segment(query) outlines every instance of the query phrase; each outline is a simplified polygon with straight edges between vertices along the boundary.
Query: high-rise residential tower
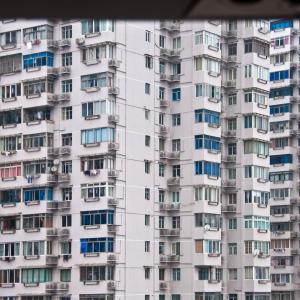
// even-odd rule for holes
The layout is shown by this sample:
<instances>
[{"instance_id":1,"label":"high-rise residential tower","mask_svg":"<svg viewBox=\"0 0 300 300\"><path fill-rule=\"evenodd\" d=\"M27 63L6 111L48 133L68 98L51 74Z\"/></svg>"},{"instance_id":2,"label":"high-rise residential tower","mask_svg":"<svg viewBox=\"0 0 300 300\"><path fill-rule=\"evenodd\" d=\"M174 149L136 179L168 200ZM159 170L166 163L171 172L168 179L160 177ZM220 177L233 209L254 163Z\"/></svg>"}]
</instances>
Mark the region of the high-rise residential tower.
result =
<instances>
[{"instance_id":1,"label":"high-rise residential tower","mask_svg":"<svg viewBox=\"0 0 300 300\"><path fill-rule=\"evenodd\" d=\"M0 300L260 300L271 300L269 182L269 108L270 36L270 22L262 20L218 21L185 21L37 20L9 19L0 22L0 152ZM290 298L274 298L272 300L297 300Z\"/></svg>"},{"instance_id":2,"label":"high-rise residential tower","mask_svg":"<svg viewBox=\"0 0 300 300\"><path fill-rule=\"evenodd\" d=\"M271 38L270 59L271 64L270 71L270 128L271 147L270 152L270 189L271 235L272 261L271 265L272 281L272 300L288 300L299 299L300 295L299 264L299 191L299 127L299 78L299 20L284 20L270 21Z\"/></svg>"}]
</instances>

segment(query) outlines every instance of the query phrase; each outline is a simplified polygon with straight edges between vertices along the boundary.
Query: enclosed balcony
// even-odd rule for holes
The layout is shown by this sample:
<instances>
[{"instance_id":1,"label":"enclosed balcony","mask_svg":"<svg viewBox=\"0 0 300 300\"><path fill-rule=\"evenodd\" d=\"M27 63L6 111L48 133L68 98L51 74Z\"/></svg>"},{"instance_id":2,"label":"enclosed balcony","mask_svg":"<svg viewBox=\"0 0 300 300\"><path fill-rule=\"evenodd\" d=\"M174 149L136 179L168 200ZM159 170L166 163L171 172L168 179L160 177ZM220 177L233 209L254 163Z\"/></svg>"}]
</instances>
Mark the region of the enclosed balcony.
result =
<instances>
[{"instance_id":1,"label":"enclosed balcony","mask_svg":"<svg viewBox=\"0 0 300 300\"><path fill-rule=\"evenodd\" d=\"M1 125L3 129L12 128L16 127L17 125L21 123L21 109L15 109L13 110L4 110L0 111L0 125Z\"/></svg>"},{"instance_id":2,"label":"enclosed balcony","mask_svg":"<svg viewBox=\"0 0 300 300\"><path fill-rule=\"evenodd\" d=\"M42 121L46 121L51 123L55 122L53 120L52 111L50 107L48 107L44 106L46 107L40 107L24 109L24 113L23 122L27 124L27 126L36 125L40 124Z\"/></svg>"}]
</instances>

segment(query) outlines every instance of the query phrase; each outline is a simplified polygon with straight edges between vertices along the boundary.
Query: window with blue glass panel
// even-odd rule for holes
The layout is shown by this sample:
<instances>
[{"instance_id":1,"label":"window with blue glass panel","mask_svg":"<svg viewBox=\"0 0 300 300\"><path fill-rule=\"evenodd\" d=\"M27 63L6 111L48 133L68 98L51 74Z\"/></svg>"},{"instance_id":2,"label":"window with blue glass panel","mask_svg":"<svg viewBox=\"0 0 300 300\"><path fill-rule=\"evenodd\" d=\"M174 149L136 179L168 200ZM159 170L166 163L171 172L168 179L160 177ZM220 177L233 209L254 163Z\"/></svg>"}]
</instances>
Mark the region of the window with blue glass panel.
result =
<instances>
[{"instance_id":1,"label":"window with blue glass panel","mask_svg":"<svg viewBox=\"0 0 300 300\"><path fill-rule=\"evenodd\" d=\"M195 122L198 123L204 122L207 123L219 125L220 123L220 113L218 112L213 111L205 109L197 109L199 110L195 110Z\"/></svg>"},{"instance_id":2,"label":"window with blue glass panel","mask_svg":"<svg viewBox=\"0 0 300 300\"><path fill-rule=\"evenodd\" d=\"M270 106L270 114L272 115L276 114L292 112L291 109L291 105L287 103L286 104L276 105L274 105Z\"/></svg>"},{"instance_id":3,"label":"window with blue glass panel","mask_svg":"<svg viewBox=\"0 0 300 300\"><path fill-rule=\"evenodd\" d=\"M195 149L201 149L216 150L220 150L220 138L212 136L204 135L196 135L195 138Z\"/></svg>"},{"instance_id":4,"label":"window with blue glass panel","mask_svg":"<svg viewBox=\"0 0 300 300\"><path fill-rule=\"evenodd\" d=\"M289 72L290 74L289 70L281 70L283 71L271 72L270 75L270 81L274 81L288 79L290 77Z\"/></svg>"},{"instance_id":5,"label":"window with blue glass panel","mask_svg":"<svg viewBox=\"0 0 300 300\"><path fill-rule=\"evenodd\" d=\"M85 226L92 225L110 224L114 224L114 210L97 210L95 211L82 211L81 214L81 225Z\"/></svg>"},{"instance_id":6,"label":"window with blue glass panel","mask_svg":"<svg viewBox=\"0 0 300 300\"><path fill-rule=\"evenodd\" d=\"M180 101L181 99L181 88L176 88L172 89L172 101Z\"/></svg>"},{"instance_id":7,"label":"window with blue glass panel","mask_svg":"<svg viewBox=\"0 0 300 300\"><path fill-rule=\"evenodd\" d=\"M220 164L218 163L207 161L196 161L195 164L195 175L201 175L205 174L209 176L213 176L218 177L220 176Z\"/></svg>"},{"instance_id":8,"label":"window with blue glass panel","mask_svg":"<svg viewBox=\"0 0 300 300\"><path fill-rule=\"evenodd\" d=\"M23 65L24 69L32 68L37 67L46 66L53 67L53 63L54 57L53 53L49 52L41 52L39 53L35 53L23 56Z\"/></svg>"},{"instance_id":9,"label":"window with blue glass panel","mask_svg":"<svg viewBox=\"0 0 300 300\"><path fill-rule=\"evenodd\" d=\"M86 144L90 144L104 142L113 142L115 138L115 133L114 128L93 128L95 129L91 129L83 130L81 132L81 144L85 145Z\"/></svg>"},{"instance_id":10,"label":"window with blue glass panel","mask_svg":"<svg viewBox=\"0 0 300 300\"><path fill-rule=\"evenodd\" d=\"M53 199L53 188L47 187L40 187L38 188L34 188L24 189L23 192L23 198L24 202L33 201L41 201L45 200L52 201Z\"/></svg>"},{"instance_id":11,"label":"window with blue glass panel","mask_svg":"<svg viewBox=\"0 0 300 300\"><path fill-rule=\"evenodd\" d=\"M270 98L279 97L289 96L293 96L293 87L289 86L287 87L279 88L275 89L271 89L270 92L269 96Z\"/></svg>"},{"instance_id":12,"label":"window with blue glass panel","mask_svg":"<svg viewBox=\"0 0 300 300\"><path fill-rule=\"evenodd\" d=\"M274 155L270 156L270 163L271 165L278 164L283 164L292 163L293 159L292 154L285 154L281 155Z\"/></svg>"},{"instance_id":13,"label":"window with blue glass panel","mask_svg":"<svg viewBox=\"0 0 300 300\"><path fill-rule=\"evenodd\" d=\"M85 253L83 254L90 253L112 252L114 251L114 238L106 237L100 237L98 238L92 238L80 239L80 253Z\"/></svg>"},{"instance_id":14,"label":"window with blue glass panel","mask_svg":"<svg viewBox=\"0 0 300 300\"><path fill-rule=\"evenodd\" d=\"M293 27L293 20L278 20L280 21L276 21L270 22L270 29L271 31L275 30L286 29L284 28L289 28Z\"/></svg>"}]
</instances>

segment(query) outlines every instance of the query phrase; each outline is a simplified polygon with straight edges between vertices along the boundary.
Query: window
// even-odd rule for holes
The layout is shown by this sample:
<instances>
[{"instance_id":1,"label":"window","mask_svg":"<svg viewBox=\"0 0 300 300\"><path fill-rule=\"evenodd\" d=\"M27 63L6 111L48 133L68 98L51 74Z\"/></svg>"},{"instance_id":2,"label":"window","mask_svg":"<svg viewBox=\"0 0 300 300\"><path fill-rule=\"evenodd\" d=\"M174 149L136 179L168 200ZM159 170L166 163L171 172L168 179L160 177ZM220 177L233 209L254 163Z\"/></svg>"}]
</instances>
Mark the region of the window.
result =
<instances>
[{"instance_id":1,"label":"window","mask_svg":"<svg viewBox=\"0 0 300 300\"><path fill-rule=\"evenodd\" d=\"M150 267L144 267L145 279L150 279Z\"/></svg>"},{"instance_id":2,"label":"window","mask_svg":"<svg viewBox=\"0 0 300 300\"><path fill-rule=\"evenodd\" d=\"M196 161L195 164L195 175L201 175L205 174L209 176L219 177L220 175L220 165L221 164L207 161Z\"/></svg>"},{"instance_id":3,"label":"window","mask_svg":"<svg viewBox=\"0 0 300 300\"><path fill-rule=\"evenodd\" d=\"M21 135L16 135L18 136L6 136L0 137L0 151L4 151L2 152L9 151L14 151L21 150L21 142L22 138Z\"/></svg>"},{"instance_id":4,"label":"window","mask_svg":"<svg viewBox=\"0 0 300 300\"><path fill-rule=\"evenodd\" d=\"M159 47L164 48L165 48L166 38L165 36L160 35L159 38Z\"/></svg>"},{"instance_id":5,"label":"window","mask_svg":"<svg viewBox=\"0 0 300 300\"><path fill-rule=\"evenodd\" d=\"M206 213L207 214L201 213L197 213L193 216L195 216L195 227L203 227L207 225L211 226L209 227L212 228L219 229L221 225L221 219L219 215Z\"/></svg>"},{"instance_id":6,"label":"window","mask_svg":"<svg viewBox=\"0 0 300 300\"><path fill-rule=\"evenodd\" d=\"M69 107L63 107L62 110L62 120L71 120L72 118L72 106L67 106Z\"/></svg>"},{"instance_id":7,"label":"window","mask_svg":"<svg viewBox=\"0 0 300 300\"><path fill-rule=\"evenodd\" d=\"M64 174L68 174L72 173L72 160L67 160L69 161L62 161L62 173Z\"/></svg>"},{"instance_id":8,"label":"window","mask_svg":"<svg viewBox=\"0 0 300 300\"><path fill-rule=\"evenodd\" d=\"M149 148L150 144L150 140L152 138L148 135L146 135L145 138L145 146L148 146Z\"/></svg>"},{"instance_id":9,"label":"window","mask_svg":"<svg viewBox=\"0 0 300 300\"><path fill-rule=\"evenodd\" d=\"M270 226L269 218L268 217L254 216L245 216L244 219L244 225L246 229L252 229L250 228L259 229L268 230Z\"/></svg>"},{"instance_id":10,"label":"window","mask_svg":"<svg viewBox=\"0 0 300 300\"><path fill-rule=\"evenodd\" d=\"M175 37L177 38L173 38L173 49L180 49L181 47L181 37Z\"/></svg>"},{"instance_id":11,"label":"window","mask_svg":"<svg viewBox=\"0 0 300 300\"><path fill-rule=\"evenodd\" d=\"M180 202L180 191L173 191L172 194L172 201L173 203L177 203Z\"/></svg>"},{"instance_id":12,"label":"window","mask_svg":"<svg viewBox=\"0 0 300 300\"><path fill-rule=\"evenodd\" d=\"M23 189L23 200L24 202L31 201L38 201L49 200L53 200L53 188L49 187L48 188L44 187L40 187L38 188L31 188Z\"/></svg>"},{"instance_id":13,"label":"window","mask_svg":"<svg viewBox=\"0 0 300 300\"><path fill-rule=\"evenodd\" d=\"M3 270L0 270L0 284L10 284L19 283L20 281L20 270L16 269L7 269ZM10 299L8 298L8 300L12 300Z\"/></svg>"},{"instance_id":14,"label":"window","mask_svg":"<svg viewBox=\"0 0 300 300\"><path fill-rule=\"evenodd\" d=\"M114 211L112 210L97 210L93 211L82 211L80 212L81 218L81 226L92 226L104 224L108 224L110 225L114 224Z\"/></svg>"},{"instance_id":15,"label":"window","mask_svg":"<svg viewBox=\"0 0 300 300\"><path fill-rule=\"evenodd\" d=\"M0 34L0 43L4 50L5 48L9 49L9 46L12 46L20 44L21 40L21 30L17 30L19 31L13 31L5 32ZM8 47L5 47L6 46Z\"/></svg>"},{"instance_id":16,"label":"window","mask_svg":"<svg viewBox=\"0 0 300 300\"><path fill-rule=\"evenodd\" d=\"M286 28L290 28L293 27L293 20L280 20L278 21L274 21L270 22L270 29L271 31L275 31L278 30L276 31L282 30Z\"/></svg>"},{"instance_id":17,"label":"window","mask_svg":"<svg viewBox=\"0 0 300 300\"><path fill-rule=\"evenodd\" d=\"M145 40L146 42L150 42L151 40L151 35L150 31L146 30L145 33Z\"/></svg>"},{"instance_id":18,"label":"window","mask_svg":"<svg viewBox=\"0 0 300 300\"><path fill-rule=\"evenodd\" d=\"M163 164L159 164L159 175L160 177L164 177L165 175L165 165Z\"/></svg>"},{"instance_id":19,"label":"window","mask_svg":"<svg viewBox=\"0 0 300 300\"><path fill-rule=\"evenodd\" d=\"M179 294L172 294L171 296L171 300L181 300L181 295Z\"/></svg>"},{"instance_id":20,"label":"window","mask_svg":"<svg viewBox=\"0 0 300 300\"><path fill-rule=\"evenodd\" d=\"M163 113L159 113L159 125L164 125L165 121L165 114Z\"/></svg>"},{"instance_id":21,"label":"window","mask_svg":"<svg viewBox=\"0 0 300 300\"><path fill-rule=\"evenodd\" d=\"M161 268L159 268L159 280L163 280L161 281L165 280L165 269Z\"/></svg>"},{"instance_id":22,"label":"window","mask_svg":"<svg viewBox=\"0 0 300 300\"><path fill-rule=\"evenodd\" d=\"M72 252L72 246L71 242L61 242L60 247L61 245L61 254L64 255L70 255Z\"/></svg>"},{"instance_id":23,"label":"window","mask_svg":"<svg viewBox=\"0 0 300 300\"><path fill-rule=\"evenodd\" d=\"M195 190L195 201L199 201L204 200L218 203L220 200L220 190L217 188L210 187L206 186L208 187L196 187Z\"/></svg>"},{"instance_id":24,"label":"window","mask_svg":"<svg viewBox=\"0 0 300 300\"><path fill-rule=\"evenodd\" d=\"M94 253L109 252L113 252L114 246L114 239L110 237L103 237L99 238L92 238L80 239L80 253Z\"/></svg>"},{"instance_id":25,"label":"window","mask_svg":"<svg viewBox=\"0 0 300 300\"><path fill-rule=\"evenodd\" d=\"M63 26L61 29L62 40L63 39L71 39L72 37L72 25L66 25L68 26Z\"/></svg>"},{"instance_id":26,"label":"window","mask_svg":"<svg viewBox=\"0 0 300 300\"><path fill-rule=\"evenodd\" d=\"M172 101L180 101L181 99L181 89L179 88L173 88L172 91Z\"/></svg>"},{"instance_id":27,"label":"window","mask_svg":"<svg viewBox=\"0 0 300 300\"><path fill-rule=\"evenodd\" d=\"M205 97L219 99L217 100L221 99L221 96L220 87L208 84L197 84L196 83L195 88L196 97Z\"/></svg>"},{"instance_id":28,"label":"window","mask_svg":"<svg viewBox=\"0 0 300 300\"><path fill-rule=\"evenodd\" d=\"M172 126L180 126L181 124L181 116L178 112L177 114L172 114Z\"/></svg>"},{"instance_id":29,"label":"window","mask_svg":"<svg viewBox=\"0 0 300 300\"><path fill-rule=\"evenodd\" d=\"M150 241L145 241L144 250L146 252L150 252Z\"/></svg>"},{"instance_id":30,"label":"window","mask_svg":"<svg viewBox=\"0 0 300 300\"><path fill-rule=\"evenodd\" d=\"M20 243L18 242L12 242L10 243L1 243L0 246L0 257L10 257L19 256L20 254Z\"/></svg>"},{"instance_id":31,"label":"window","mask_svg":"<svg viewBox=\"0 0 300 300\"><path fill-rule=\"evenodd\" d=\"M228 251L229 255L237 255L237 243L229 243L228 246Z\"/></svg>"},{"instance_id":32,"label":"window","mask_svg":"<svg viewBox=\"0 0 300 300\"><path fill-rule=\"evenodd\" d=\"M269 199L269 194L268 192L253 190L246 190L245 193L245 203L254 203L268 205Z\"/></svg>"},{"instance_id":33,"label":"window","mask_svg":"<svg viewBox=\"0 0 300 300\"><path fill-rule=\"evenodd\" d=\"M114 58L115 56L115 46L107 44L98 44L94 45L91 45L85 48L81 49L81 59L84 64L89 65L89 63L93 64L97 63L102 59L110 58Z\"/></svg>"},{"instance_id":34,"label":"window","mask_svg":"<svg viewBox=\"0 0 300 300\"><path fill-rule=\"evenodd\" d=\"M153 67L153 57L148 55L145 55L145 67L149 69L152 69Z\"/></svg>"},{"instance_id":35,"label":"window","mask_svg":"<svg viewBox=\"0 0 300 300\"><path fill-rule=\"evenodd\" d=\"M278 88L274 89L270 89L270 92L269 97L272 98L288 96L293 96L293 87L289 86L287 87Z\"/></svg>"},{"instance_id":36,"label":"window","mask_svg":"<svg viewBox=\"0 0 300 300\"><path fill-rule=\"evenodd\" d=\"M163 87L159 87L159 100L164 100L165 98L165 88Z\"/></svg>"},{"instance_id":37,"label":"window","mask_svg":"<svg viewBox=\"0 0 300 300\"><path fill-rule=\"evenodd\" d=\"M177 151L181 151L181 140L179 139L173 139L172 142L172 151L177 152Z\"/></svg>"},{"instance_id":38,"label":"window","mask_svg":"<svg viewBox=\"0 0 300 300\"><path fill-rule=\"evenodd\" d=\"M70 187L66 187L68 188L62 188L62 200L64 201L68 201L72 200L72 188Z\"/></svg>"},{"instance_id":39,"label":"window","mask_svg":"<svg viewBox=\"0 0 300 300\"><path fill-rule=\"evenodd\" d=\"M52 67L53 67L54 54L50 52L43 52L39 53L36 53L27 55L23 55L23 68L26 69L45 66Z\"/></svg>"},{"instance_id":40,"label":"window","mask_svg":"<svg viewBox=\"0 0 300 300\"><path fill-rule=\"evenodd\" d=\"M63 80L61 83L62 94L63 93L71 93L72 91L72 79L68 79L70 80Z\"/></svg>"},{"instance_id":41,"label":"window","mask_svg":"<svg viewBox=\"0 0 300 300\"><path fill-rule=\"evenodd\" d=\"M236 143L229 143L227 147L228 149L228 155L236 155L237 153L237 147Z\"/></svg>"},{"instance_id":42,"label":"window","mask_svg":"<svg viewBox=\"0 0 300 300\"><path fill-rule=\"evenodd\" d=\"M290 71L288 70L282 70L284 71L270 72L270 81L279 81L284 80L290 78Z\"/></svg>"},{"instance_id":43,"label":"window","mask_svg":"<svg viewBox=\"0 0 300 300\"><path fill-rule=\"evenodd\" d=\"M181 169L180 165L175 165L173 166L172 167L172 176L175 177L180 177Z\"/></svg>"},{"instance_id":44,"label":"window","mask_svg":"<svg viewBox=\"0 0 300 300\"><path fill-rule=\"evenodd\" d=\"M220 151L221 149L221 145L220 138L212 136L202 135L196 135L195 138L195 149L204 149Z\"/></svg>"},{"instance_id":45,"label":"window","mask_svg":"<svg viewBox=\"0 0 300 300\"><path fill-rule=\"evenodd\" d=\"M54 271L50 268L39 268L31 269L27 268L29 269L22 269L22 283L36 283L51 282L52 280L52 271Z\"/></svg>"},{"instance_id":46,"label":"window","mask_svg":"<svg viewBox=\"0 0 300 300\"><path fill-rule=\"evenodd\" d=\"M66 134L62 134L62 146L72 146L72 133L68 133Z\"/></svg>"},{"instance_id":47,"label":"window","mask_svg":"<svg viewBox=\"0 0 300 300\"><path fill-rule=\"evenodd\" d=\"M110 20L100 19L102 20L96 19L91 19L89 20L85 20L81 22L82 26L82 34L85 35L101 32L106 31L110 31L114 32L114 21Z\"/></svg>"},{"instance_id":48,"label":"window","mask_svg":"<svg viewBox=\"0 0 300 300\"><path fill-rule=\"evenodd\" d=\"M271 165L282 164L289 164L293 163L293 158L292 154L285 154L281 155L271 155L270 158L270 163Z\"/></svg>"},{"instance_id":49,"label":"window","mask_svg":"<svg viewBox=\"0 0 300 300\"><path fill-rule=\"evenodd\" d=\"M63 282L71 282L71 269L61 269L60 272L60 281Z\"/></svg>"},{"instance_id":50,"label":"window","mask_svg":"<svg viewBox=\"0 0 300 300\"><path fill-rule=\"evenodd\" d=\"M3 74L15 73L16 72L21 71L22 67L22 55L20 54L13 54L15 55L2 56L0 59L0 75Z\"/></svg>"},{"instance_id":51,"label":"window","mask_svg":"<svg viewBox=\"0 0 300 300\"><path fill-rule=\"evenodd\" d=\"M150 161L145 161L144 164L145 173L148 174L150 174Z\"/></svg>"},{"instance_id":52,"label":"window","mask_svg":"<svg viewBox=\"0 0 300 300\"><path fill-rule=\"evenodd\" d=\"M263 156L268 156L269 154L269 143L260 141L250 140L245 140L244 143L244 153L247 154L255 154Z\"/></svg>"},{"instance_id":53,"label":"window","mask_svg":"<svg viewBox=\"0 0 300 300\"><path fill-rule=\"evenodd\" d=\"M268 173L269 169L265 167L257 166L253 165L249 165L244 167L245 169L245 178L255 178L259 179L268 180L269 178Z\"/></svg>"},{"instance_id":54,"label":"window","mask_svg":"<svg viewBox=\"0 0 300 300\"><path fill-rule=\"evenodd\" d=\"M87 144L91 144L103 142L113 142L115 133L114 128L95 128L93 129L81 130L81 144L83 145Z\"/></svg>"},{"instance_id":55,"label":"window","mask_svg":"<svg viewBox=\"0 0 300 300\"><path fill-rule=\"evenodd\" d=\"M149 83L145 83L145 94L149 94L150 96L150 84Z\"/></svg>"},{"instance_id":56,"label":"window","mask_svg":"<svg viewBox=\"0 0 300 300\"><path fill-rule=\"evenodd\" d=\"M145 120L149 120L150 114L150 110L149 109L145 109Z\"/></svg>"},{"instance_id":57,"label":"window","mask_svg":"<svg viewBox=\"0 0 300 300\"><path fill-rule=\"evenodd\" d=\"M229 105L233 105L237 104L237 95L235 94L231 94L233 95L229 95L228 98L228 103Z\"/></svg>"},{"instance_id":58,"label":"window","mask_svg":"<svg viewBox=\"0 0 300 300\"><path fill-rule=\"evenodd\" d=\"M199 32L195 32L195 45L204 44L204 45L212 47L214 50L218 51L220 48L220 38L219 36L209 32L205 31L201 31Z\"/></svg>"},{"instance_id":59,"label":"window","mask_svg":"<svg viewBox=\"0 0 300 300\"><path fill-rule=\"evenodd\" d=\"M181 269L179 268L173 268L172 271L172 280L175 281L180 281L181 279Z\"/></svg>"},{"instance_id":60,"label":"window","mask_svg":"<svg viewBox=\"0 0 300 300\"><path fill-rule=\"evenodd\" d=\"M159 190L159 202L162 203L164 202L165 198L165 191L161 190Z\"/></svg>"},{"instance_id":61,"label":"window","mask_svg":"<svg viewBox=\"0 0 300 300\"><path fill-rule=\"evenodd\" d=\"M237 269L235 268L229 268L228 271L228 276L229 280L237 280Z\"/></svg>"},{"instance_id":62,"label":"window","mask_svg":"<svg viewBox=\"0 0 300 300\"><path fill-rule=\"evenodd\" d=\"M25 256L29 256L44 255L45 253L45 242L43 241L35 241L33 242L23 242L23 255Z\"/></svg>"},{"instance_id":63,"label":"window","mask_svg":"<svg viewBox=\"0 0 300 300\"><path fill-rule=\"evenodd\" d=\"M229 205L233 205L237 204L237 194L235 193L229 193L228 196L228 203Z\"/></svg>"},{"instance_id":64,"label":"window","mask_svg":"<svg viewBox=\"0 0 300 300\"><path fill-rule=\"evenodd\" d=\"M288 104L274 105L270 105L270 113L271 115L282 114L290 112L292 112L292 107L291 105L287 103Z\"/></svg>"},{"instance_id":65,"label":"window","mask_svg":"<svg viewBox=\"0 0 300 300\"><path fill-rule=\"evenodd\" d=\"M53 26L47 25L44 25L40 26L32 27L24 29L23 30L23 39L25 43L36 40L42 40L46 39L53 40Z\"/></svg>"},{"instance_id":66,"label":"window","mask_svg":"<svg viewBox=\"0 0 300 300\"><path fill-rule=\"evenodd\" d=\"M145 192L145 198L146 200L150 200L150 188L145 188L144 194Z\"/></svg>"},{"instance_id":67,"label":"window","mask_svg":"<svg viewBox=\"0 0 300 300\"><path fill-rule=\"evenodd\" d=\"M231 56L236 56L237 54L237 44L235 43L230 43L232 44L228 44L228 55Z\"/></svg>"},{"instance_id":68,"label":"window","mask_svg":"<svg viewBox=\"0 0 300 300\"><path fill-rule=\"evenodd\" d=\"M67 52L69 53L63 53L62 56L62 66L71 66L72 64L72 52Z\"/></svg>"},{"instance_id":69,"label":"window","mask_svg":"<svg viewBox=\"0 0 300 300\"><path fill-rule=\"evenodd\" d=\"M232 229L237 229L237 219L235 218L230 218L228 221L228 229L234 230Z\"/></svg>"},{"instance_id":70,"label":"window","mask_svg":"<svg viewBox=\"0 0 300 300\"><path fill-rule=\"evenodd\" d=\"M150 215L146 215L144 216L145 218L145 226L149 226L150 224Z\"/></svg>"},{"instance_id":71,"label":"window","mask_svg":"<svg viewBox=\"0 0 300 300\"><path fill-rule=\"evenodd\" d=\"M227 124L228 130L233 131L235 131L237 128L237 120L236 118L232 118L227 120Z\"/></svg>"},{"instance_id":72,"label":"window","mask_svg":"<svg viewBox=\"0 0 300 300\"><path fill-rule=\"evenodd\" d=\"M62 215L62 227L71 227L72 225L72 215Z\"/></svg>"},{"instance_id":73,"label":"window","mask_svg":"<svg viewBox=\"0 0 300 300\"><path fill-rule=\"evenodd\" d=\"M18 96L21 96L21 83L17 83L15 84L5 85L1 86L1 91L0 89L1 94L1 98L4 99L9 99L14 98Z\"/></svg>"},{"instance_id":74,"label":"window","mask_svg":"<svg viewBox=\"0 0 300 300\"><path fill-rule=\"evenodd\" d=\"M105 72L101 73L98 73L86 75L81 76L81 90L85 90L91 88L111 87L112 87L113 83L113 74L109 72Z\"/></svg>"},{"instance_id":75,"label":"window","mask_svg":"<svg viewBox=\"0 0 300 300\"><path fill-rule=\"evenodd\" d=\"M80 269L80 279L78 279L82 282L97 281L114 280L114 267L112 266L81 266ZM98 298L97 298L91 297L93 298L87 297L89 298L81 298L85 300L89 299L98 300ZM99 300L103 300L106 298L99 298Z\"/></svg>"},{"instance_id":76,"label":"window","mask_svg":"<svg viewBox=\"0 0 300 300\"><path fill-rule=\"evenodd\" d=\"M220 113L218 112L213 111L205 109L199 109L194 111L195 113L195 122L198 123L203 122L211 124L214 124L218 126L220 123Z\"/></svg>"}]
</instances>

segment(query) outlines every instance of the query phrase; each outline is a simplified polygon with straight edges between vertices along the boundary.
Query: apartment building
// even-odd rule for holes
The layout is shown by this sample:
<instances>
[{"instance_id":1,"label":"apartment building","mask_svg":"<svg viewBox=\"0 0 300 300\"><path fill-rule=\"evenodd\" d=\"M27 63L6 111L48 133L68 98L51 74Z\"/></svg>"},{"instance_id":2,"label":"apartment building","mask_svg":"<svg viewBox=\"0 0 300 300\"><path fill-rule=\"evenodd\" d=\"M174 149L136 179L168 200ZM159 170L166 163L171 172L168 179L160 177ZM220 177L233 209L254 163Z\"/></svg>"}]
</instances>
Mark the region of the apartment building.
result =
<instances>
[{"instance_id":1,"label":"apartment building","mask_svg":"<svg viewBox=\"0 0 300 300\"><path fill-rule=\"evenodd\" d=\"M269 181L269 115L270 31L269 22L262 20L230 21L173 21L53 20L11 20L0 23L0 88L2 101L0 105L0 204L0 300L9 300L267 300L271 300ZM290 298L279 298L274 294L273 300L297 300Z\"/></svg>"},{"instance_id":2,"label":"apartment building","mask_svg":"<svg viewBox=\"0 0 300 300\"><path fill-rule=\"evenodd\" d=\"M271 88L270 93L270 136L271 140L270 157L270 187L271 237L272 259L271 263L272 283L272 295L273 299L299 299L300 295L299 283L300 283L298 274L299 270L299 187L298 183L299 177L298 167L299 159L299 144L298 139L299 123L299 89L297 85L299 76L297 70L299 59L298 53L299 49L299 21L295 20L284 20L274 20L270 23L271 37L270 59L271 64L270 81Z\"/></svg>"}]
</instances>

